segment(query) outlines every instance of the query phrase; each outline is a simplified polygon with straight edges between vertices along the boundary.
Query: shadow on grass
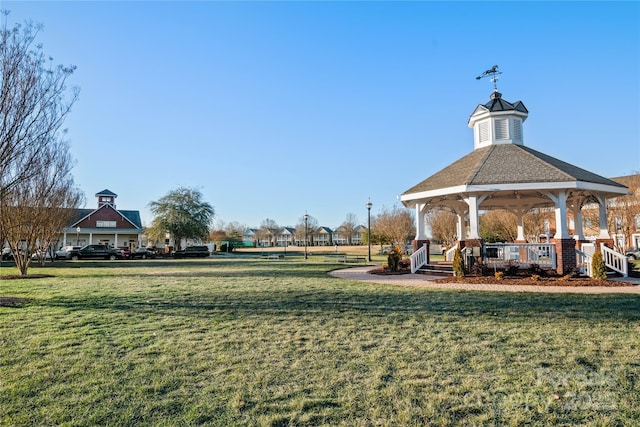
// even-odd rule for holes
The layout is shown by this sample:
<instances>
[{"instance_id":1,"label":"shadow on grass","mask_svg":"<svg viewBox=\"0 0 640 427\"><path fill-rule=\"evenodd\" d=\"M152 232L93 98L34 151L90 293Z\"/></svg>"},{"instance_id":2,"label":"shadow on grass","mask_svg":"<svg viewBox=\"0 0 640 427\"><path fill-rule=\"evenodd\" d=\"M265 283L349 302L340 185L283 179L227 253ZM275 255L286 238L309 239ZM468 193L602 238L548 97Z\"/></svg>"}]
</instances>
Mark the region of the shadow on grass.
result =
<instances>
[{"instance_id":1,"label":"shadow on grass","mask_svg":"<svg viewBox=\"0 0 640 427\"><path fill-rule=\"evenodd\" d=\"M339 316L353 314L369 316L438 316L543 319L547 321L569 319L610 320L629 322L640 320L640 295L624 295L531 294L458 292L431 290L427 291L375 289L336 289L236 290L229 292L204 292L198 289L188 293L165 291L160 295L147 294L58 297L42 300L32 300L30 305L60 307L70 310L88 311L95 310L124 311L141 314L210 317L248 315L302 316L306 315Z\"/></svg>"},{"instance_id":2,"label":"shadow on grass","mask_svg":"<svg viewBox=\"0 0 640 427\"><path fill-rule=\"evenodd\" d=\"M31 267L28 274L37 274L39 268L45 268L54 275L57 269L64 270L63 276L67 278L91 277L96 275L95 270L100 270L99 276L108 276L111 271L115 277L159 277L170 278L191 277L214 278L242 278L280 276L303 278L318 277L318 273L324 274L331 269L331 264L320 262L313 262L271 261L252 258L229 258L225 259L207 258L201 259L177 259L167 258L151 260L119 260L111 261L103 260L57 261L42 267ZM77 274L68 272L77 270ZM251 268L246 268L249 261ZM344 267L343 263L336 266ZM91 268L91 272L86 271Z\"/></svg>"}]
</instances>

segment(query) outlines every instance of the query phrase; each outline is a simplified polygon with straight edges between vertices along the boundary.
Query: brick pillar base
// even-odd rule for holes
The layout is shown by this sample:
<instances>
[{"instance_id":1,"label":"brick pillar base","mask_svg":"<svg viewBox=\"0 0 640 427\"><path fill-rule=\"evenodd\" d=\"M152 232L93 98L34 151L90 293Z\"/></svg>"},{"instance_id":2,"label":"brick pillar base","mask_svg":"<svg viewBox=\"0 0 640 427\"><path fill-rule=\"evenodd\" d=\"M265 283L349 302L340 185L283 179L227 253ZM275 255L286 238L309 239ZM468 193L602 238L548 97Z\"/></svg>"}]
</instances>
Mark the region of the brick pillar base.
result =
<instances>
[{"instance_id":1,"label":"brick pillar base","mask_svg":"<svg viewBox=\"0 0 640 427\"><path fill-rule=\"evenodd\" d=\"M577 263L575 249L576 241L572 238L567 238L563 239L551 239L549 243L554 243L556 248L557 266L556 272L561 275L566 275L577 269Z\"/></svg>"},{"instance_id":2,"label":"brick pillar base","mask_svg":"<svg viewBox=\"0 0 640 427\"><path fill-rule=\"evenodd\" d=\"M459 240L459 247L462 251L463 248L479 248L474 250L473 255L474 261L478 263L482 263L482 253L483 241L479 239L468 239L464 240Z\"/></svg>"},{"instance_id":3,"label":"brick pillar base","mask_svg":"<svg viewBox=\"0 0 640 427\"><path fill-rule=\"evenodd\" d=\"M595 243L596 247L596 250L600 250L601 243L604 243L604 245L611 249L614 249L614 240L611 238L607 238L605 239L596 239Z\"/></svg>"},{"instance_id":4,"label":"brick pillar base","mask_svg":"<svg viewBox=\"0 0 640 427\"><path fill-rule=\"evenodd\" d=\"M428 265L430 262L430 249L429 251L430 245L430 240L412 240L412 249L414 253L424 245L426 244L426 261Z\"/></svg>"}]
</instances>

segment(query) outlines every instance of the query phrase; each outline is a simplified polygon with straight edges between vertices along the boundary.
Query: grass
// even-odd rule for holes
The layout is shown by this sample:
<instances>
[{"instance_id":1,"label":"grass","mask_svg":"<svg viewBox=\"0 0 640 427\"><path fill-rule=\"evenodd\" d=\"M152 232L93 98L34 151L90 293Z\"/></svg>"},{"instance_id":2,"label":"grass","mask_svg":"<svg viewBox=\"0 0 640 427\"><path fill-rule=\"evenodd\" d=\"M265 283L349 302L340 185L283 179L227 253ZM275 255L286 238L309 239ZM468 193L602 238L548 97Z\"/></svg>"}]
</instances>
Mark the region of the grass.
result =
<instances>
[{"instance_id":1,"label":"grass","mask_svg":"<svg viewBox=\"0 0 640 427\"><path fill-rule=\"evenodd\" d=\"M635 425L640 417L640 298L635 295L577 295L453 292L361 283L328 277L325 272L334 266L316 261L275 261L232 257L197 260L161 260L118 262L71 262L29 271L56 276L33 280L0 280L0 297L18 298L17 303L0 307L0 425L256 425L263 426L312 425L372 426L377 425Z\"/></svg>"}]
</instances>

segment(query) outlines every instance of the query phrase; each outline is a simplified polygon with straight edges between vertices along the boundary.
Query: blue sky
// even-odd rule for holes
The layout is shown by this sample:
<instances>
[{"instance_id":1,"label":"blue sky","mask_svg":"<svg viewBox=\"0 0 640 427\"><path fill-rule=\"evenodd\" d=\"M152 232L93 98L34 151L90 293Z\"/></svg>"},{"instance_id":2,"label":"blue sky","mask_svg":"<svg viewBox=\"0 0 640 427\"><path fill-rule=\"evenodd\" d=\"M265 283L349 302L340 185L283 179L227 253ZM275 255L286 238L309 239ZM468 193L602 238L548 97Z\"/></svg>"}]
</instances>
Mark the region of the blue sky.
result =
<instances>
[{"instance_id":1,"label":"blue sky","mask_svg":"<svg viewBox=\"0 0 640 427\"><path fill-rule=\"evenodd\" d=\"M216 209L216 220L258 226L267 217L282 225L295 225L306 211L322 225L336 227L351 213L366 223L366 202L370 196L374 214L397 203L397 195L473 150L473 135L466 122L477 105L488 101L493 84L474 77L497 63L502 73L497 87L508 102L523 101L530 113L523 129L525 145L609 178L640 171L640 2L176 2L1 1L0 8L10 11L9 24L31 20L45 25L38 39L55 63L78 66L70 82L80 87L80 97L66 123L75 159L74 178L87 195L87 208L95 205L94 193L106 188L118 194L117 205L119 209L139 209L146 225L152 221L147 204L179 186L196 187Z\"/></svg>"}]
</instances>

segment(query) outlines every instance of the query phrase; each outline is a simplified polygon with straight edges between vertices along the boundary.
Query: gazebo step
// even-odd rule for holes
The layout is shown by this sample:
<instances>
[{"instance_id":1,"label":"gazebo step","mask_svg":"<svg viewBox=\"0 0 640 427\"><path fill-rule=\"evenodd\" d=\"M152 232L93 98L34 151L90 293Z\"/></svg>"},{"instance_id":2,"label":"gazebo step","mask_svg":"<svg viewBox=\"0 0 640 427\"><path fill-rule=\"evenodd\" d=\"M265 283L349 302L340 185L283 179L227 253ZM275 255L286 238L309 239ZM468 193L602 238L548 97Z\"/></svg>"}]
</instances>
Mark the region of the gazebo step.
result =
<instances>
[{"instance_id":1,"label":"gazebo step","mask_svg":"<svg viewBox=\"0 0 640 427\"><path fill-rule=\"evenodd\" d=\"M453 269L451 263L439 263L435 264L425 264L415 272L419 274L432 275L439 275L446 276L453 275Z\"/></svg>"}]
</instances>

